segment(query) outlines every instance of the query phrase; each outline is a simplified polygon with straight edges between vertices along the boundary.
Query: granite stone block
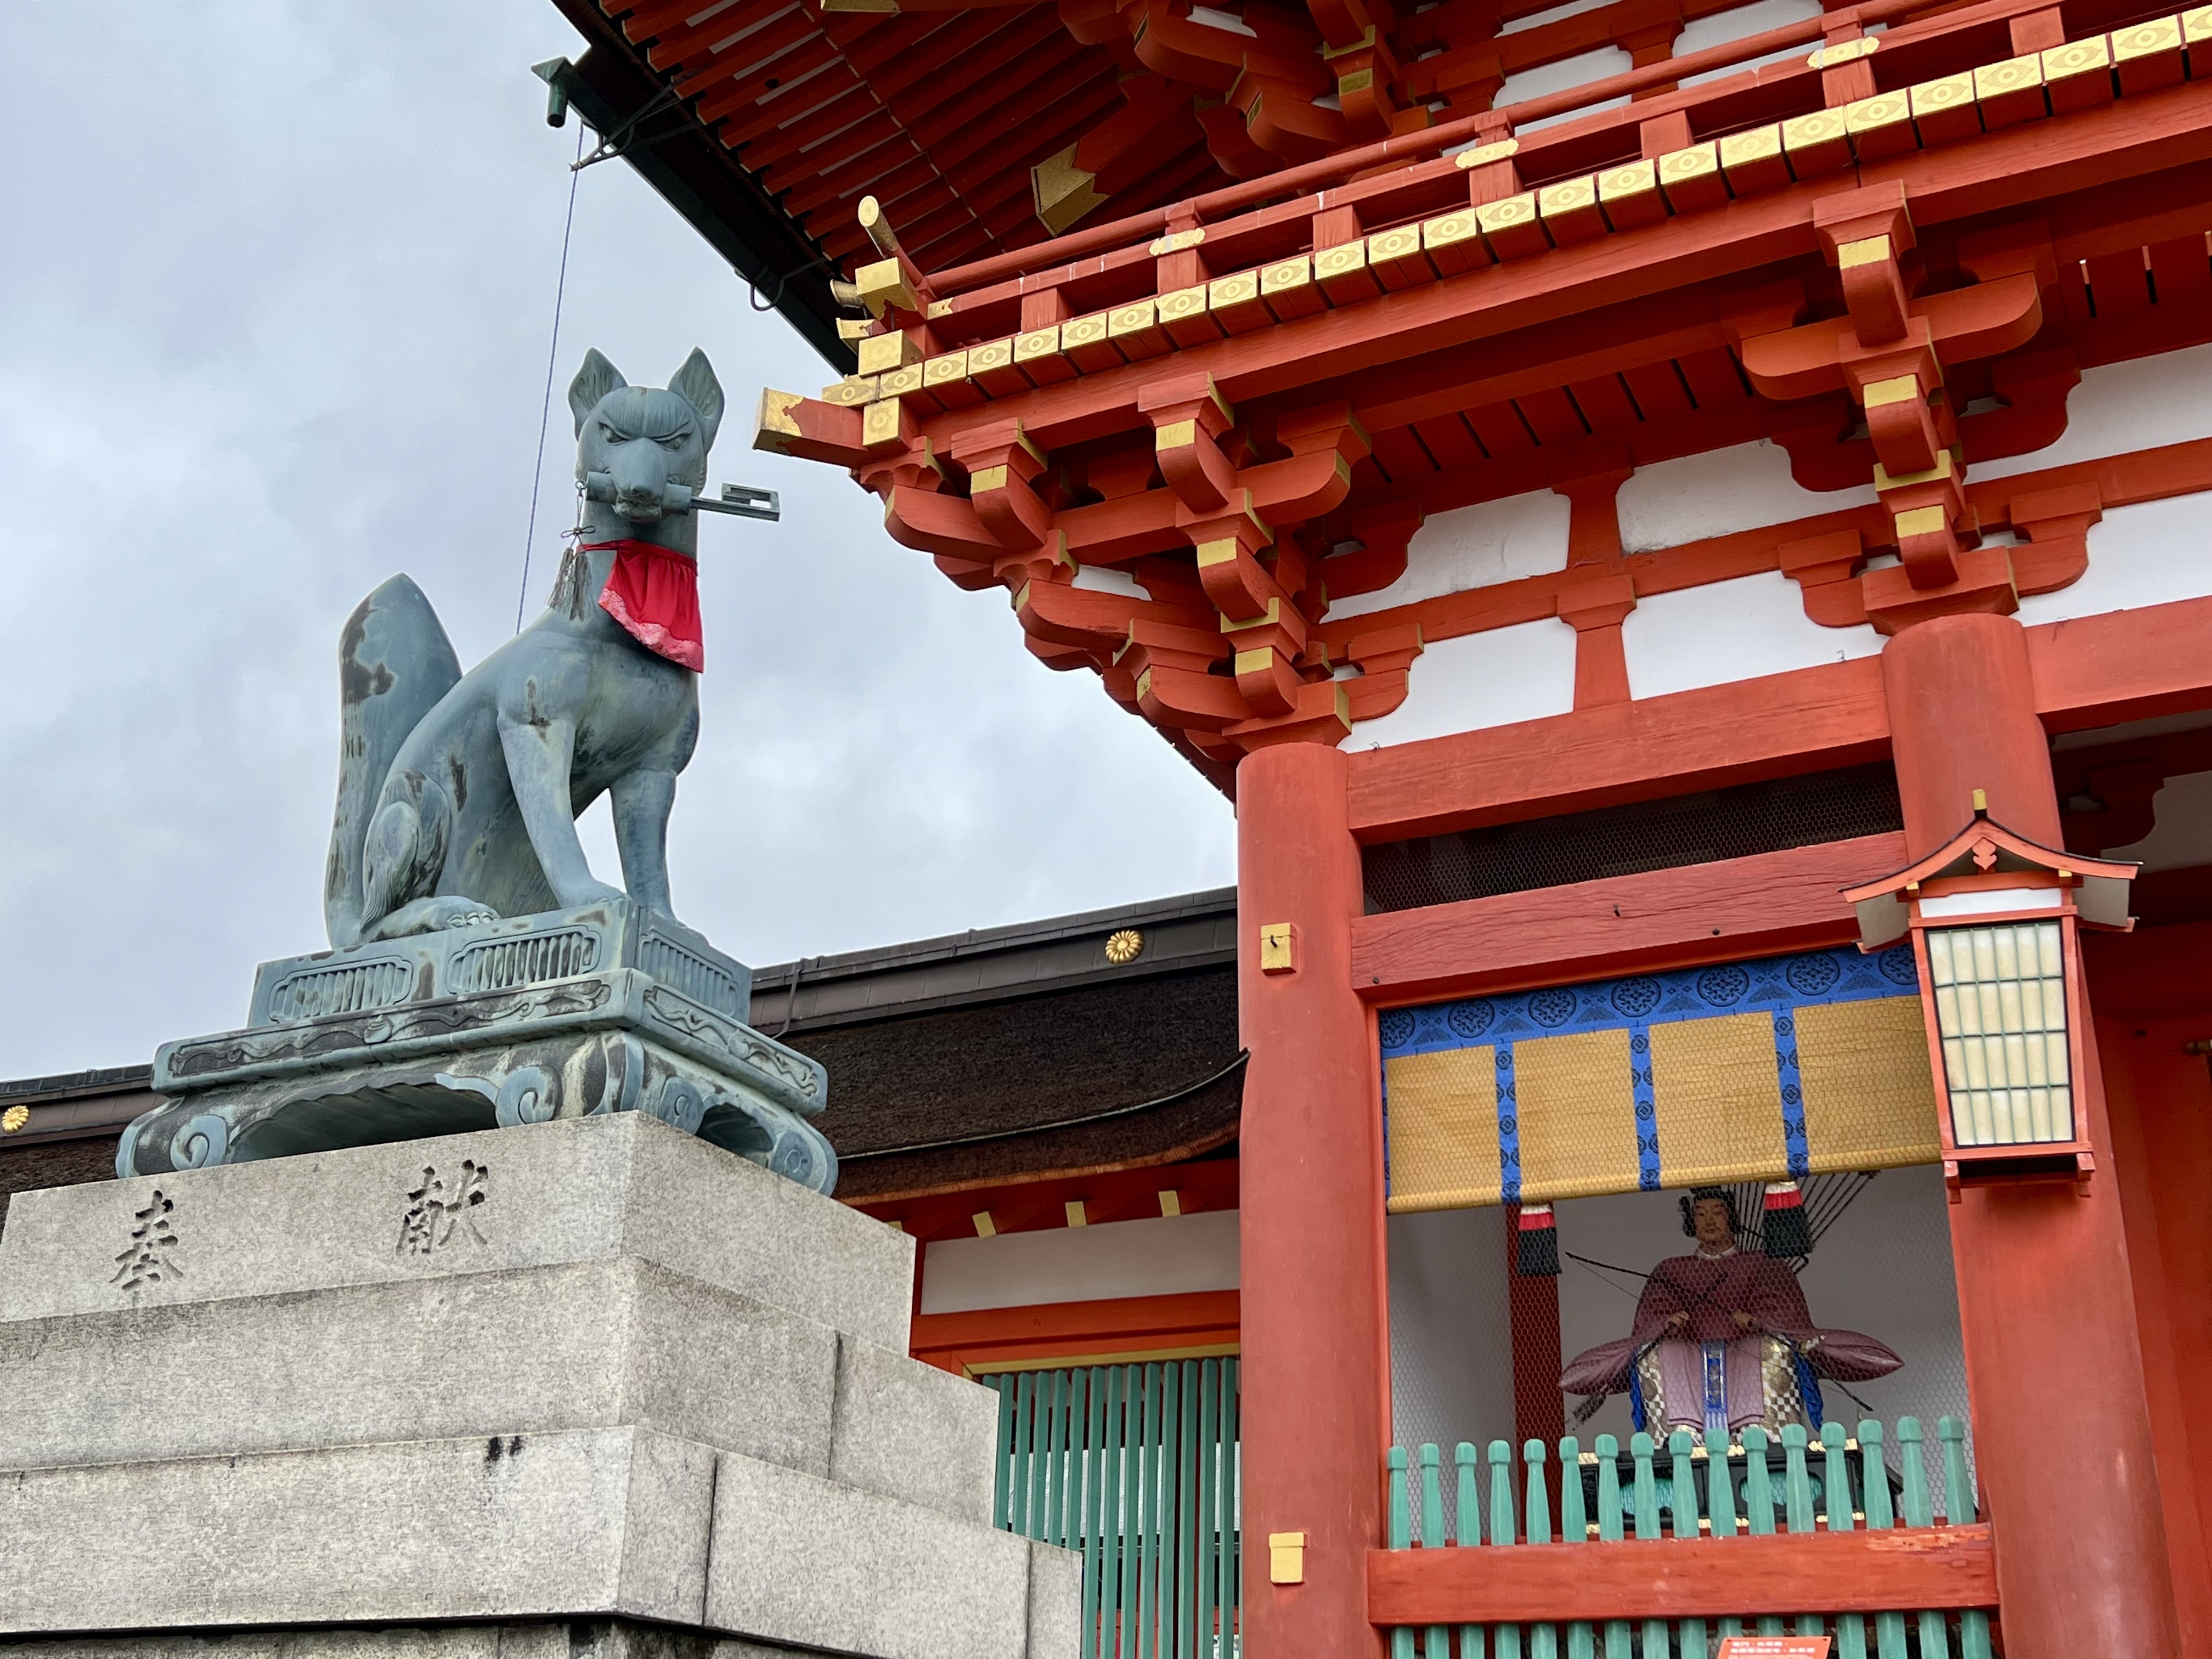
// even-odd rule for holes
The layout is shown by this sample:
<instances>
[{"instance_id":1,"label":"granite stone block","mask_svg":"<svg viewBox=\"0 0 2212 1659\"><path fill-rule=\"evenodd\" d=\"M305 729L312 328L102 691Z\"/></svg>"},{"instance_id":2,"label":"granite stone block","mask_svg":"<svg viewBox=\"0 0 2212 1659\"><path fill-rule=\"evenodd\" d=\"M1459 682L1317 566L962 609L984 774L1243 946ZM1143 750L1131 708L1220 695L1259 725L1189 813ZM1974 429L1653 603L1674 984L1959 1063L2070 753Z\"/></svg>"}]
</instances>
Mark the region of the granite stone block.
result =
<instances>
[{"instance_id":1,"label":"granite stone block","mask_svg":"<svg viewBox=\"0 0 2212 1659\"><path fill-rule=\"evenodd\" d=\"M900 1352L908 1342L914 1245L902 1232L639 1113L622 1113L15 1194L0 1243L0 1321L449 1277L453 1273L635 1255Z\"/></svg>"},{"instance_id":2,"label":"granite stone block","mask_svg":"<svg viewBox=\"0 0 2212 1659\"><path fill-rule=\"evenodd\" d=\"M9 1659L798 1659L799 1650L620 1620L574 1620L352 1628L327 1627L227 1632L213 1635L167 1632L21 1640L0 1638L0 1654Z\"/></svg>"},{"instance_id":3,"label":"granite stone block","mask_svg":"<svg viewBox=\"0 0 2212 1659\"><path fill-rule=\"evenodd\" d=\"M702 1620L715 1456L708 1449L639 1428L436 1441L20 1471L0 1481L0 1536L8 1540L6 1595L0 1596L0 1634L544 1617L578 1614L623 1615L696 1626ZM149 1390L148 1410L218 1410L187 1390Z\"/></svg>"},{"instance_id":4,"label":"granite stone block","mask_svg":"<svg viewBox=\"0 0 2212 1659\"><path fill-rule=\"evenodd\" d=\"M906 1237L681 1132L634 1114L246 1163L20 1198L0 1252L0 1659L784 1659L804 1652L874 1659L1073 1659L1079 1603L1066 1556L988 1526L996 1413L988 1392L904 1357L914 1249Z\"/></svg>"},{"instance_id":5,"label":"granite stone block","mask_svg":"<svg viewBox=\"0 0 2212 1659\"><path fill-rule=\"evenodd\" d=\"M714 1497L714 1541L708 1567L705 1621L718 1629L753 1639L878 1659L1026 1659L1029 1621L1028 1540L985 1526L951 1520L899 1501L766 1464L726 1456L719 1470Z\"/></svg>"},{"instance_id":6,"label":"granite stone block","mask_svg":"<svg viewBox=\"0 0 2212 1659\"><path fill-rule=\"evenodd\" d=\"M836 1403L828 1476L836 1482L901 1499L952 1517L986 1525L991 1522L997 1425L996 1395L978 1384L900 1354L848 1338L839 1345Z\"/></svg>"},{"instance_id":7,"label":"granite stone block","mask_svg":"<svg viewBox=\"0 0 2212 1659\"><path fill-rule=\"evenodd\" d=\"M623 1238L629 1252L805 1315L848 1335L903 1353L908 1346L917 1247L905 1232L715 1147L648 1120L635 1133L623 1217Z\"/></svg>"},{"instance_id":8,"label":"granite stone block","mask_svg":"<svg viewBox=\"0 0 2212 1659\"><path fill-rule=\"evenodd\" d=\"M545 1622L531 1624L477 1624L367 1629L269 1629L201 1635L185 1633L112 1634L53 1639L0 1640L0 1653L10 1659L571 1659L569 1625Z\"/></svg>"},{"instance_id":9,"label":"granite stone block","mask_svg":"<svg viewBox=\"0 0 2212 1659\"><path fill-rule=\"evenodd\" d=\"M815 1322L634 1257L200 1303L179 1303L0 1323L0 1470L409 1440L523 1434L633 1425L823 1474L830 1468L836 1334ZM147 1410L148 1389L163 1379L181 1379L195 1409Z\"/></svg>"},{"instance_id":10,"label":"granite stone block","mask_svg":"<svg viewBox=\"0 0 2212 1659\"><path fill-rule=\"evenodd\" d=\"M1077 1659L1082 1645L1081 1628L1083 1556L1077 1551L1033 1540L1030 1544L1029 1610L1028 1659Z\"/></svg>"}]
</instances>

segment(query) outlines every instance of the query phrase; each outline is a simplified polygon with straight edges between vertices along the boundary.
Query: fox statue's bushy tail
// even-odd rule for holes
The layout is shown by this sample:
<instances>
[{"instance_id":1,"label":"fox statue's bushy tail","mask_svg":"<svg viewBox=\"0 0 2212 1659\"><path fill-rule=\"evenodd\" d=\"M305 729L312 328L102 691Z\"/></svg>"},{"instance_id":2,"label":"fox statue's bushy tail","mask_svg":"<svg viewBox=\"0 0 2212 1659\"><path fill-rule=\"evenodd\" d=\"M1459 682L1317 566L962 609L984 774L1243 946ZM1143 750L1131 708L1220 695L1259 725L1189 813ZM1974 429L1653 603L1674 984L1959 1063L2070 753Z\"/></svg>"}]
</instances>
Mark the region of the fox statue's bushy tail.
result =
<instances>
[{"instance_id":1,"label":"fox statue's bushy tail","mask_svg":"<svg viewBox=\"0 0 2212 1659\"><path fill-rule=\"evenodd\" d=\"M341 769L326 878L325 912L331 944L341 947L360 941L364 915L380 916L394 908L392 893L364 894L371 822L395 758L410 732L462 678L457 656L428 599L410 577L398 574L380 586L352 613L342 635L340 654L342 722ZM422 858L424 827L410 808L396 813L388 808L377 822L380 842L376 875L386 885L405 879Z\"/></svg>"}]
</instances>

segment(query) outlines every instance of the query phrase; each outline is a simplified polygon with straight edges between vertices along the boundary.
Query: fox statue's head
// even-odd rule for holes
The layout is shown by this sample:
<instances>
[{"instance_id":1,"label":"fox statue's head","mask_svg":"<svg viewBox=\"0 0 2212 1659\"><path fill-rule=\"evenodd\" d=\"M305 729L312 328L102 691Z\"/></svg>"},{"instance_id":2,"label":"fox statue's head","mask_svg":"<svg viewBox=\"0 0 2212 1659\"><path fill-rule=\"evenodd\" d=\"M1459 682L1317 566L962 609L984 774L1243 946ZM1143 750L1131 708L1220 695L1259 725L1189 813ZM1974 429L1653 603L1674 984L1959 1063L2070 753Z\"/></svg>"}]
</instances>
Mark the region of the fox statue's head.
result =
<instances>
[{"instance_id":1,"label":"fox statue's head","mask_svg":"<svg viewBox=\"0 0 2212 1659\"><path fill-rule=\"evenodd\" d=\"M578 436L577 477L593 500L609 501L623 518L639 525L658 520L667 509L666 486L682 484L696 494L704 487L708 458L724 407L724 395L706 356L695 349L665 389L631 386L611 362L595 349L589 350L568 393Z\"/></svg>"}]
</instances>

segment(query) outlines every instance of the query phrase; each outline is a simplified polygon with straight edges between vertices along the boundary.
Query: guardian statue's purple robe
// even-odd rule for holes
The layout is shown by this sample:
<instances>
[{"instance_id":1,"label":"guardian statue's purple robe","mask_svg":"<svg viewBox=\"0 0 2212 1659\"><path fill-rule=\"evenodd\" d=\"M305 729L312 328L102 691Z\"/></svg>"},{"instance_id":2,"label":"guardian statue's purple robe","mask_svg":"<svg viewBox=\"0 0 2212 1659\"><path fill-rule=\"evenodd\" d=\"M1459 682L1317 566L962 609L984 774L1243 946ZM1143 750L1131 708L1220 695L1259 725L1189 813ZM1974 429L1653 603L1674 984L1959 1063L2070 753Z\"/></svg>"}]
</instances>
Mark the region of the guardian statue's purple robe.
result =
<instances>
[{"instance_id":1,"label":"guardian statue's purple robe","mask_svg":"<svg viewBox=\"0 0 2212 1659\"><path fill-rule=\"evenodd\" d=\"M1738 1248L1734 1196L1720 1188L1702 1188L1685 1202L1686 1229L1698 1240L1696 1253L1662 1260L1647 1279L1630 1337L1586 1351L1568 1364L1560 1380L1565 1392L1588 1396L1630 1394L1638 1426L1660 1435L1679 1427L1703 1432L1711 1445L1755 1423L1775 1433L1793 1421L1817 1432L1805 1395L1811 1377L1856 1382L1887 1375L1902 1364L1899 1356L1870 1336L1814 1325L1796 1275L1785 1263Z\"/></svg>"}]
</instances>

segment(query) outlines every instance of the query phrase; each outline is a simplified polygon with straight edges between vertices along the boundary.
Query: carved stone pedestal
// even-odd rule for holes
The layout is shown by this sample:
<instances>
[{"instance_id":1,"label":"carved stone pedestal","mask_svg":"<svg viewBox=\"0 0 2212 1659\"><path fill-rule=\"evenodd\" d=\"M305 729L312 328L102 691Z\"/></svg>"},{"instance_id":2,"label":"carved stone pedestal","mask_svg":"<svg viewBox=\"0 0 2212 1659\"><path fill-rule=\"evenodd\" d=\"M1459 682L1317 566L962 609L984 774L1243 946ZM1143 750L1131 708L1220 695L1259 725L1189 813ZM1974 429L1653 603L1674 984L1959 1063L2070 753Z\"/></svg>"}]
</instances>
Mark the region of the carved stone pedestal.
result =
<instances>
[{"instance_id":1,"label":"carved stone pedestal","mask_svg":"<svg viewBox=\"0 0 2212 1659\"><path fill-rule=\"evenodd\" d=\"M617 899L574 910L523 916L264 963L258 971L246 1029L165 1044L156 1055L152 1087L173 1098L129 1127L118 1150L118 1175L147 1175L347 1146L587 1115L642 1111L824 1193L836 1184L836 1155L810 1120L827 1105L827 1078L819 1064L748 1027L751 971L678 925Z\"/></svg>"},{"instance_id":2,"label":"carved stone pedestal","mask_svg":"<svg viewBox=\"0 0 2212 1659\"><path fill-rule=\"evenodd\" d=\"M635 1111L17 1194L0 1246L0 1654L185 1656L225 1632L224 1650L294 1659L463 1659L592 1648L738 1659L749 1644L896 1659L1074 1659L1080 1559L991 1527L995 1411L987 1391L905 1357L914 1246L902 1233Z\"/></svg>"}]
</instances>

